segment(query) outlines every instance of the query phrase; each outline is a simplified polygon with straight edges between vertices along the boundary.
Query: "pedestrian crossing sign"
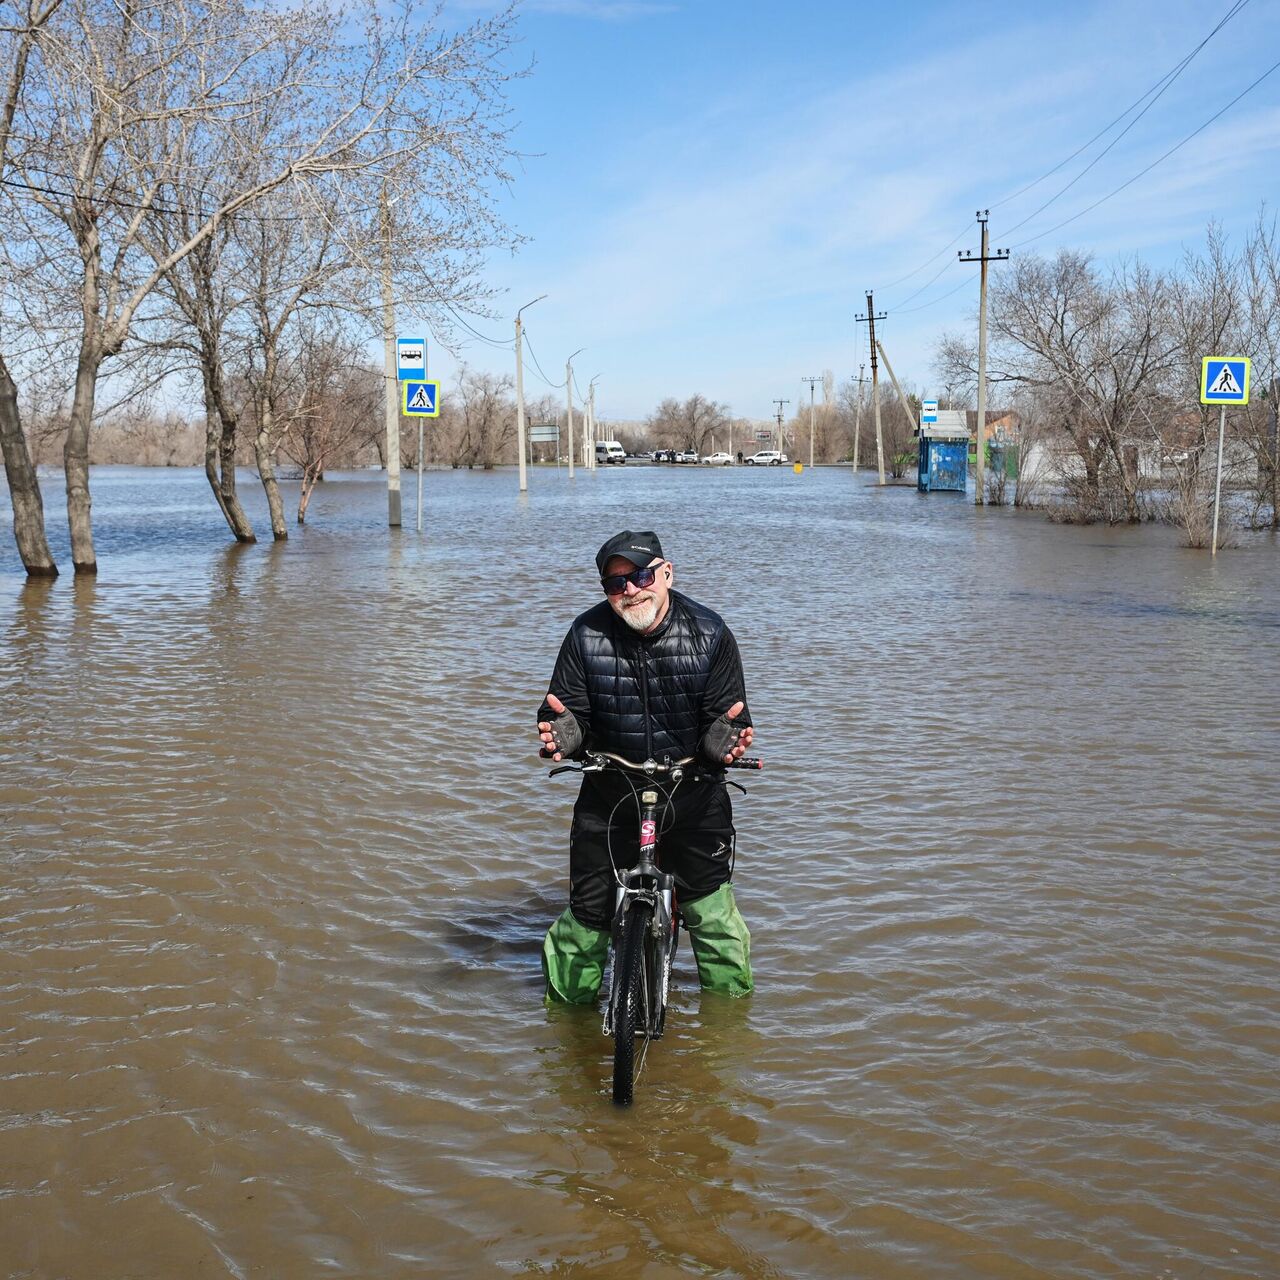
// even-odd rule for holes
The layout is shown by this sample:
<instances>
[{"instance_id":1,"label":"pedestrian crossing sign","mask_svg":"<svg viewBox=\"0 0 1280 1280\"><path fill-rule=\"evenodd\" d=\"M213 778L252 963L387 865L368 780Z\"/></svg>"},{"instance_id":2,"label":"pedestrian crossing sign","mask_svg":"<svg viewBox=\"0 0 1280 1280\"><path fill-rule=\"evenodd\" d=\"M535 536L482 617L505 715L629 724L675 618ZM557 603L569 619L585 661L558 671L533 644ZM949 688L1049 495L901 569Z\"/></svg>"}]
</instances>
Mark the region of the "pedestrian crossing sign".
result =
<instances>
[{"instance_id":1,"label":"pedestrian crossing sign","mask_svg":"<svg viewBox=\"0 0 1280 1280\"><path fill-rule=\"evenodd\" d=\"M1244 405L1248 403L1251 360L1247 358L1227 357L1205 357L1202 362L1201 403L1209 405Z\"/></svg>"},{"instance_id":2,"label":"pedestrian crossing sign","mask_svg":"<svg viewBox=\"0 0 1280 1280\"><path fill-rule=\"evenodd\" d=\"M438 417L440 412L439 399L439 381L404 380L401 384L403 388L402 397L402 412L407 416L415 416Z\"/></svg>"}]
</instances>

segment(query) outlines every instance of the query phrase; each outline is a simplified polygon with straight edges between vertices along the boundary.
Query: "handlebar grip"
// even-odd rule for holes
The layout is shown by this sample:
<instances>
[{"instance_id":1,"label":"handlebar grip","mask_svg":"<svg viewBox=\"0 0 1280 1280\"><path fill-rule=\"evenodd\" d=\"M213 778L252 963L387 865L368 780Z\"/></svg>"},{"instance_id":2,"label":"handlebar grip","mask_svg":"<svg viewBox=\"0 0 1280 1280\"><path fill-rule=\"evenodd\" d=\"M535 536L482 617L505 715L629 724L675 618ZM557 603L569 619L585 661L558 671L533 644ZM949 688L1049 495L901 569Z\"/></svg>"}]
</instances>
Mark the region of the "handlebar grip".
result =
<instances>
[{"instance_id":1,"label":"handlebar grip","mask_svg":"<svg viewBox=\"0 0 1280 1280\"><path fill-rule=\"evenodd\" d=\"M764 762L762 758L742 757L727 765L726 768L756 770L762 770Z\"/></svg>"}]
</instances>

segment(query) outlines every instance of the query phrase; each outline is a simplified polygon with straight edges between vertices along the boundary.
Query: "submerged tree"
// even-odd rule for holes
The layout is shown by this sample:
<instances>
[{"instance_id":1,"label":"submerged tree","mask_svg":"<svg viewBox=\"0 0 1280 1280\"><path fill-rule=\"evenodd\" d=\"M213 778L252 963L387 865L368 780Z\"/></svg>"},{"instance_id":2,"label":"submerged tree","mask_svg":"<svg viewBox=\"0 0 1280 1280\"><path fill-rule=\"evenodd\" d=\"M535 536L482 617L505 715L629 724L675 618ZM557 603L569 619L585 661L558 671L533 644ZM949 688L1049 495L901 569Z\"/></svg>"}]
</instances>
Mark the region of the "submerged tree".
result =
<instances>
[{"instance_id":1,"label":"submerged tree","mask_svg":"<svg viewBox=\"0 0 1280 1280\"><path fill-rule=\"evenodd\" d=\"M427 228L470 232L459 254L416 255L451 264L437 275L443 305L468 305L480 289L452 286L474 270L479 249L501 230L477 193L489 179L505 176L504 66L513 21L509 10L454 32L434 26L437 7L408 2L390 19L376 0L365 0L340 23L329 10L256 6L244 0L69 0L43 7L11 4L5 35L12 61L0 154L9 219L4 238L10 315L34 298L62 305L61 336L73 335L75 374L64 459L73 562L78 572L96 572L90 512L89 439L101 372L120 353L138 324L157 321L149 300L163 280L173 289L175 268L221 233L226 223L280 187L299 193L318 180L340 183L356 229L373 184L414 191L404 209L439 208ZM57 572L47 549L33 466L21 438L11 345L0 352L0 426L20 548L29 572ZM234 456L235 423L217 404L219 352L197 336L208 407L219 417L215 492L237 537L250 536L227 481L225 460ZM218 316L217 301L206 296L184 312L188 324ZM201 269L210 277L228 264L215 246ZM156 234L161 219L173 219L168 234Z\"/></svg>"}]
</instances>

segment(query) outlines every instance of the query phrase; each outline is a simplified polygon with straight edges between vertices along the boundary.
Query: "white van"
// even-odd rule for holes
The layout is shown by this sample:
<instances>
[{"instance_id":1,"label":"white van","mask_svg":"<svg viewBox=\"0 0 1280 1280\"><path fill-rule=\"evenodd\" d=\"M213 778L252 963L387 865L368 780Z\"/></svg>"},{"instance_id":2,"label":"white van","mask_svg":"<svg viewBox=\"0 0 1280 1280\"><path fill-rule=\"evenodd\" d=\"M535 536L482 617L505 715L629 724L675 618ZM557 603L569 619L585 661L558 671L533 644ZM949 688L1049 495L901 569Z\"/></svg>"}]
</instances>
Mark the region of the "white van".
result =
<instances>
[{"instance_id":1,"label":"white van","mask_svg":"<svg viewBox=\"0 0 1280 1280\"><path fill-rule=\"evenodd\" d=\"M616 441L596 441L596 463L625 464L626 454L620 443Z\"/></svg>"}]
</instances>

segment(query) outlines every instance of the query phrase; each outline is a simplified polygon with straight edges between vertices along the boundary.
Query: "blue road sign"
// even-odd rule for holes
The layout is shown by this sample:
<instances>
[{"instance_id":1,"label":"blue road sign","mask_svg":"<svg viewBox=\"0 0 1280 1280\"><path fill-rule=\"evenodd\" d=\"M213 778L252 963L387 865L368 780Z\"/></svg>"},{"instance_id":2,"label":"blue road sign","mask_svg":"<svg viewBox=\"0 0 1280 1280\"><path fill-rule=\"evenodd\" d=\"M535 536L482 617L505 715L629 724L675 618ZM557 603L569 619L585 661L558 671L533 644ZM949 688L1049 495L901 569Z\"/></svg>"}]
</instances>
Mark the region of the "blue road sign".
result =
<instances>
[{"instance_id":1,"label":"blue road sign","mask_svg":"<svg viewBox=\"0 0 1280 1280\"><path fill-rule=\"evenodd\" d=\"M1202 360L1201 403L1209 405L1244 405L1248 403L1251 362L1248 358L1210 356Z\"/></svg>"},{"instance_id":2,"label":"blue road sign","mask_svg":"<svg viewBox=\"0 0 1280 1280\"><path fill-rule=\"evenodd\" d=\"M440 412L439 389L439 381L405 380L402 384L402 411L407 416L417 416L438 417Z\"/></svg>"},{"instance_id":3,"label":"blue road sign","mask_svg":"<svg viewBox=\"0 0 1280 1280\"><path fill-rule=\"evenodd\" d=\"M935 424L938 420L938 400L930 399L922 401L921 422L928 424Z\"/></svg>"},{"instance_id":4,"label":"blue road sign","mask_svg":"<svg viewBox=\"0 0 1280 1280\"><path fill-rule=\"evenodd\" d=\"M427 349L426 340L421 338L397 338L397 376L399 380L413 379L418 380L425 379L427 372Z\"/></svg>"}]
</instances>

